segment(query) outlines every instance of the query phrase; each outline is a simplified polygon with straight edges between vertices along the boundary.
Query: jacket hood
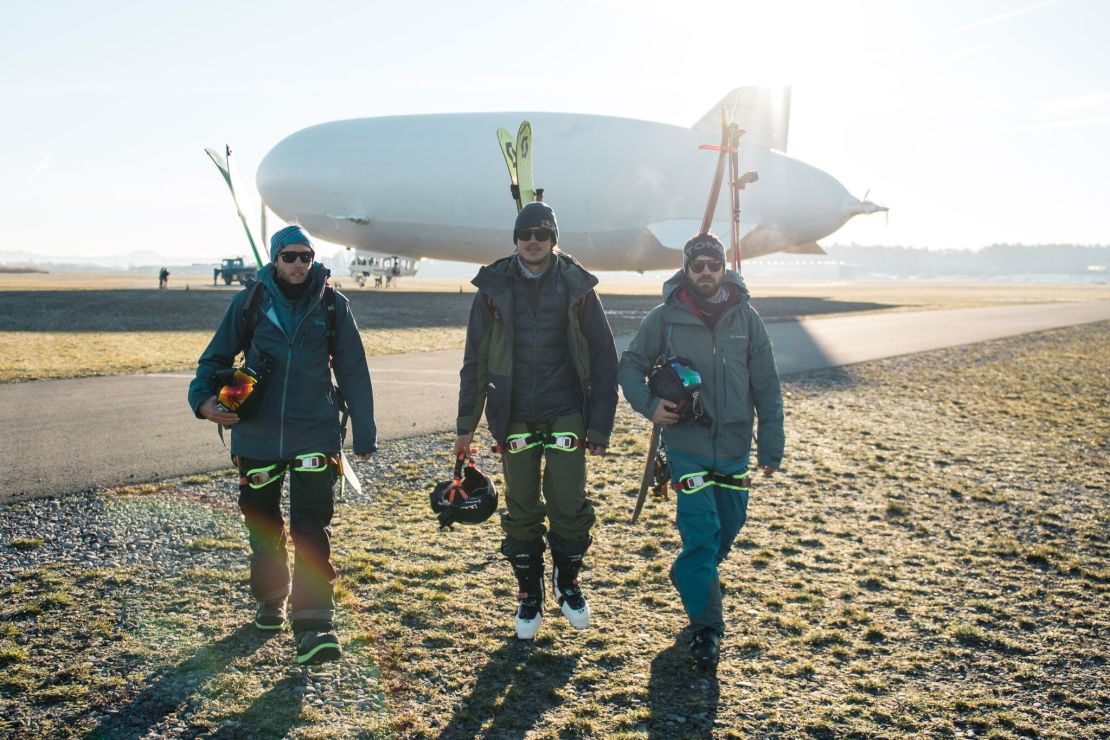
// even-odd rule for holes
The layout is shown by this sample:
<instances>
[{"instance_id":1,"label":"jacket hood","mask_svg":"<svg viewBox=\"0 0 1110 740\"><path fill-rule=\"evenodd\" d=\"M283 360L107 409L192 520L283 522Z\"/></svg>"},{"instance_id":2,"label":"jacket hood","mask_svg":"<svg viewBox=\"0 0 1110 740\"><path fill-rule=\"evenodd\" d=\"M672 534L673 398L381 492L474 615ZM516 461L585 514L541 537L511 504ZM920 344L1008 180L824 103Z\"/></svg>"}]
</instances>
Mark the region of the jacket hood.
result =
<instances>
[{"instance_id":1,"label":"jacket hood","mask_svg":"<svg viewBox=\"0 0 1110 740\"><path fill-rule=\"evenodd\" d=\"M571 297L576 300L590 291L598 284L598 279L586 270L572 256L562 252L556 252L551 269L555 269L567 284ZM514 253L480 269L477 275L471 282L475 287L491 296L496 295L509 289L513 278L515 255Z\"/></svg>"},{"instance_id":2,"label":"jacket hood","mask_svg":"<svg viewBox=\"0 0 1110 740\"><path fill-rule=\"evenodd\" d=\"M680 269L663 284L663 303L669 303L673 301L679 288L687 285L685 271ZM741 303L748 302L750 298L750 293L742 276L735 272L727 269L721 283L735 286L740 291Z\"/></svg>"}]
</instances>

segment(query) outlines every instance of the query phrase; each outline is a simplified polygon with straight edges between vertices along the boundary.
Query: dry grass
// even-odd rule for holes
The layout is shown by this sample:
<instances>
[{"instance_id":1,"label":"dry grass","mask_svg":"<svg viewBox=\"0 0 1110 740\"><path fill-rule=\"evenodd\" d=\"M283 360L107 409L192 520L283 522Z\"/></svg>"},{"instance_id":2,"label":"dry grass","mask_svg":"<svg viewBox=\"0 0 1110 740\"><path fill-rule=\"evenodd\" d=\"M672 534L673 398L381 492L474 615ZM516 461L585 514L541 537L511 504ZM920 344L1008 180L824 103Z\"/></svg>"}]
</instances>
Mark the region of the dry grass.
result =
<instances>
[{"instance_id":1,"label":"dry grass","mask_svg":"<svg viewBox=\"0 0 1110 740\"><path fill-rule=\"evenodd\" d=\"M183 552L179 572L163 583L137 569L64 572L46 566L26 571L0 591L0 734L6 718L33 716L43 732L61 735L144 727L158 734L335 736L356 734L451 738L846 736L1106 737L1110 733L1106 635L1110 626L1110 576L1107 544L1110 435L1110 324L1102 323L795 377L787 386L788 444L785 474L754 486L748 523L723 571L728 634L716 676L694 672L683 639L684 616L665 574L679 546L673 523L673 501L650 501L638 527L627 524L646 439L644 422L622 406L610 457L591 461L590 489L600 515L584 579L596 628L576 633L551 609L534 645L512 638L513 576L496 552L500 535L495 523L436 533L426 497L449 443L446 435L423 440L424 454L382 458L370 466L376 499L368 506L341 504L334 532L346 653L342 681L329 688L344 699L388 692L388 714L375 703L315 706L305 700L306 675L286 668L290 651L284 639L264 643L243 630L245 567L229 497L223 501L178 490L105 499L118 507L146 507L182 521L209 516L208 538L181 535L179 546L224 557L222 568L197 568Z\"/></svg>"},{"instance_id":2,"label":"dry grass","mask_svg":"<svg viewBox=\"0 0 1110 740\"><path fill-rule=\"evenodd\" d=\"M10 382L136 373L195 372L197 359L211 340L212 332L187 331L131 332L0 332L0 382ZM362 341L368 356L374 356L459 348L465 340L465 327L421 327L409 329L386 329L361 331Z\"/></svg>"},{"instance_id":3,"label":"dry grass","mask_svg":"<svg viewBox=\"0 0 1110 740\"><path fill-rule=\"evenodd\" d=\"M191 372L237 289L191 290L136 290L133 275L58 275L0 275L0 382L152 372ZM786 286L770 283L759 285L759 297L754 301L765 318L836 315L866 311L912 310L1016 302L1110 298L1110 287L1089 285L1071 286L962 285L902 283ZM352 289L349 295L362 331L363 345L370 356L457 348L462 346L471 295L467 292L373 291ZM614 279L601 287L615 334L631 334L656 300L657 284L644 296L630 292L639 282Z\"/></svg>"}]
</instances>

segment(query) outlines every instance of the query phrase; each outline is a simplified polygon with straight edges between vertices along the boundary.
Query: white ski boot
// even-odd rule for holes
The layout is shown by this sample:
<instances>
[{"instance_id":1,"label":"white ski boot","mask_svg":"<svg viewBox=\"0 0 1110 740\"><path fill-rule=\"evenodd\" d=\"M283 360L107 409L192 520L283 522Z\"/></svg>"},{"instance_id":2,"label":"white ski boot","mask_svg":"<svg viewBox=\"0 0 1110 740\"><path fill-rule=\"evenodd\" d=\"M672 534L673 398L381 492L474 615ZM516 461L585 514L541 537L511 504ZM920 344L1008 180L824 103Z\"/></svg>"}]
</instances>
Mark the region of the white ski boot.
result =
<instances>
[{"instance_id":1,"label":"white ski boot","mask_svg":"<svg viewBox=\"0 0 1110 740\"><path fill-rule=\"evenodd\" d=\"M590 625L590 614L589 607L576 578L572 582L559 584L560 569L557 563L553 566L552 581L554 593L564 615L575 629L587 629Z\"/></svg>"},{"instance_id":2,"label":"white ski boot","mask_svg":"<svg viewBox=\"0 0 1110 740\"><path fill-rule=\"evenodd\" d=\"M533 640L542 622L542 609L543 595L541 586L540 593L536 594L523 593L519 594L519 604L515 616L515 626L517 638L523 640Z\"/></svg>"}]
</instances>

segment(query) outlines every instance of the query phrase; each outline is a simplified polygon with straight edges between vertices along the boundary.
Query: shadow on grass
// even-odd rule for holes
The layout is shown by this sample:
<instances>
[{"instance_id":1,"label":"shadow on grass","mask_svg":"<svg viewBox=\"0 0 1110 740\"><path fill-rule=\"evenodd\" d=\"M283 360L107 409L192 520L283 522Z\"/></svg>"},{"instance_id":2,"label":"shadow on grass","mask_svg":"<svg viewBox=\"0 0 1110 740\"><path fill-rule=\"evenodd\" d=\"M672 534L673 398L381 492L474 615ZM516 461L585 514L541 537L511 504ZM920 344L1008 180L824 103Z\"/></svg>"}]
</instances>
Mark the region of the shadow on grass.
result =
<instances>
[{"instance_id":1,"label":"shadow on grass","mask_svg":"<svg viewBox=\"0 0 1110 740\"><path fill-rule=\"evenodd\" d=\"M440 740L476 737L483 723L493 720L488 732L490 736L523 737L545 713L563 703L557 691L569 681L578 660L577 656L553 654L528 641L507 638L503 646L493 653L475 681L470 695L461 701L448 724L439 734Z\"/></svg>"},{"instance_id":2,"label":"shadow on grass","mask_svg":"<svg viewBox=\"0 0 1110 740\"><path fill-rule=\"evenodd\" d=\"M231 662L254 652L275 633L263 633L247 623L219 640L201 648L190 658L151 677L147 688L133 698L130 704L104 720L88 735L92 738L119 738L144 736L191 697L202 684L224 671Z\"/></svg>"},{"instance_id":3,"label":"shadow on grass","mask_svg":"<svg viewBox=\"0 0 1110 740\"><path fill-rule=\"evenodd\" d=\"M296 670L291 672L255 700L239 717L238 722L244 730L267 737L284 737L300 720L304 695L303 690L307 682L305 670Z\"/></svg>"},{"instance_id":4,"label":"shadow on grass","mask_svg":"<svg viewBox=\"0 0 1110 740\"><path fill-rule=\"evenodd\" d=\"M673 645L659 653L652 662L649 683L649 738L694 737L711 737L718 710L720 687L715 672L702 672L695 667L689 648L690 634L688 628L680 634Z\"/></svg>"}]
</instances>

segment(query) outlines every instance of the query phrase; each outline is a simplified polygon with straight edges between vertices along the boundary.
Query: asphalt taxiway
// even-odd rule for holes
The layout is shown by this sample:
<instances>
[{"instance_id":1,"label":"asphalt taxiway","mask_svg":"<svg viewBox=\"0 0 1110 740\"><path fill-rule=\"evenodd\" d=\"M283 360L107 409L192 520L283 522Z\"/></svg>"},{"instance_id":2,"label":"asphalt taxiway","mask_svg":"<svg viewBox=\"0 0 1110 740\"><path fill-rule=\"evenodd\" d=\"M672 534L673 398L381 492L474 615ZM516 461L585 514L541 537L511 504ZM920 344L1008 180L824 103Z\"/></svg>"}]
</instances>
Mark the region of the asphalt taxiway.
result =
<instances>
[{"instance_id":1,"label":"asphalt taxiway","mask_svg":"<svg viewBox=\"0 0 1110 740\"><path fill-rule=\"evenodd\" d=\"M85 378L0 385L0 423L2 447L9 463L0 468L0 501L136 483L230 467L229 454L218 439L215 424L194 418L185 400L190 374L160 374ZM787 375L1072 325L1110 320L1110 300L861 315L768 323L780 374ZM370 358L379 441L454 430L461 349ZM617 349L625 347L631 337L620 337Z\"/></svg>"}]
</instances>

